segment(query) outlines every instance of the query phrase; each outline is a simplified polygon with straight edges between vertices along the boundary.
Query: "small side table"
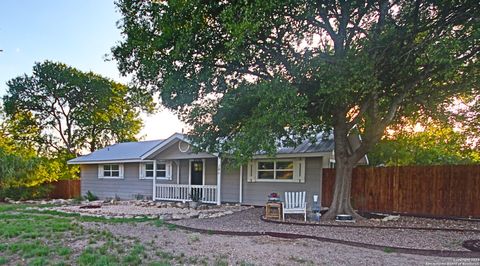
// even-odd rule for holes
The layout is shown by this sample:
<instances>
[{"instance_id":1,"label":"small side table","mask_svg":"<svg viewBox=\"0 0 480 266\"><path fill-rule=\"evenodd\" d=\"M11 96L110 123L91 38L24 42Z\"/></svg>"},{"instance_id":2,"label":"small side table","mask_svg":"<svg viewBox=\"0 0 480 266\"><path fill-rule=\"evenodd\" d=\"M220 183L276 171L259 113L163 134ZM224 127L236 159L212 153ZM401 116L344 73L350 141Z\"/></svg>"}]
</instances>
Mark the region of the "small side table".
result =
<instances>
[{"instance_id":1,"label":"small side table","mask_svg":"<svg viewBox=\"0 0 480 266\"><path fill-rule=\"evenodd\" d=\"M265 218L268 219L278 219L278 220L282 219L282 206L281 202L267 202L265 206Z\"/></svg>"}]
</instances>

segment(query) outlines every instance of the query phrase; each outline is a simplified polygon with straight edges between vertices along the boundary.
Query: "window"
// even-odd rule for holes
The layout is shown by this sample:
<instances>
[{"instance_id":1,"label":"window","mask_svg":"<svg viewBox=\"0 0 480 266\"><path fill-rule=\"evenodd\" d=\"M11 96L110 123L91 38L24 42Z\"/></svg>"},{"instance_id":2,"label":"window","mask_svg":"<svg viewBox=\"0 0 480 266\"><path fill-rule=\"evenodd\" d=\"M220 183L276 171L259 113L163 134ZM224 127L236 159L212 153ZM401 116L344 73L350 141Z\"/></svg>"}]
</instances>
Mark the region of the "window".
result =
<instances>
[{"instance_id":1,"label":"window","mask_svg":"<svg viewBox=\"0 0 480 266\"><path fill-rule=\"evenodd\" d=\"M169 163L157 163L156 168L157 166L156 173L156 178L159 179L170 179L171 174L170 171L171 168ZM154 164L152 163L146 163L142 165L140 172L140 179L152 179L154 175Z\"/></svg>"},{"instance_id":2,"label":"window","mask_svg":"<svg viewBox=\"0 0 480 266\"><path fill-rule=\"evenodd\" d=\"M293 180L294 170L294 161L258 161L258 170L257 179L262 180Z\"/></svg>"},{"instance_id":3,"label":"window","mask_svg":"<svg viewBox=\"0 0 480 266\"><path fill-rule=\"evenodd\" d=\"M98 177L101 178L123 178L123 165L121 164L106 164L102 165L99 165L98 172Z\"/></svg>"},{"instance_id":4,"label":"window","mask_svg":"<svg viewBox=\"0 0 480 266\"><path fill-rule=\"evenodd\" d=\"M247 172L247 182L282 182L305 183L305 158L283 158L281 159L265 159L253 160L248 163Z\"/></svg>"}]
</instances>

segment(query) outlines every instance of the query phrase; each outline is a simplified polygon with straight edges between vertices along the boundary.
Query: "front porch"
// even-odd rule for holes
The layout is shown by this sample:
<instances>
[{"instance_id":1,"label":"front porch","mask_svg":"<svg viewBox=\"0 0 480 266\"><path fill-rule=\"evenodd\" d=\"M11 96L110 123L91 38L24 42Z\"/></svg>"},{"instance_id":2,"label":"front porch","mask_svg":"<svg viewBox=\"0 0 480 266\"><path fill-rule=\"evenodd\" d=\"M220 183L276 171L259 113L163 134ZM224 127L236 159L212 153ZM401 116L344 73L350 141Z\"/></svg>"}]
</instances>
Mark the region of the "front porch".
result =
<instances>
[{"instance_id":1,"label":"front porch","mask_svg":"<svg viewBox=\"0 0 480 266\"><path fill-rule=\"evenodd\" d=\"M195 185L173 184L155 184L155 187L153 196L153 200L171 201L175 201L184 202L192 201L191 196L194 195L199 195L199 201L205 203L216 204L220 204L219 189L217 189L217 185Z\"/></svg>"},{"instance_id":2,"label":"front porch","mask_svg":"<svg viewBox=\"0 0 480 266\"><path fill-rule=\"evenodd\" d=\"M153 177L153 200L185 202L192 201L192 198L203 203L220 205L222 200L221 195L222 159L218 157L214 158L205 158L185 159L181 160L177 159L172 161L172 172L173 176L170 182L166 182ZM157 163L154 159L154 169L157 169Z\"/></svg>"}]
</instances>

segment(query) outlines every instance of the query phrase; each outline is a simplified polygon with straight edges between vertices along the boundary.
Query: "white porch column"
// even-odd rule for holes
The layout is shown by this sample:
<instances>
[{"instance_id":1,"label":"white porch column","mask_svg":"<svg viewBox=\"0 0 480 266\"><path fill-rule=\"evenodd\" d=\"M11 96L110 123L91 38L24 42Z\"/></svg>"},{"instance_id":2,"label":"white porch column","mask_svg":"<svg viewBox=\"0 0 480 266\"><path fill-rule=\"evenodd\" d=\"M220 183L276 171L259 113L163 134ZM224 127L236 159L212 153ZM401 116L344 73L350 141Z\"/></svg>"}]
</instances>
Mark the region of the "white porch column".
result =
<instances>
[{"instance_id":1,"label":"white porch column","mask_svg":"<svg viewBox=\"0 0 480 266\"><path fill-rule=\"evenodd\" d=\"M217 205L220 205L221 203L221 171L222 163L221 158L219 155L217 158L217 195L216 199L217 201Z\"/></svg>"},{"instance_id":2,"label":"white porch column","mask_svg":"<svg viewBox=\"0 0 480 266\"><path fill-rule=\"evenodd\" d=\"M239 183L239 203L242 203L243 201L243 188L242 190L243 182L243 165L240 166Z\"/></svg>"},{"instance_id":3,"label":"white porch column","mask_svg":"<svg viewBox=\"0 0 480 266\"><path fill-rule=\"evenodd\" d=\"M176 172L177 184L180 184L180 160L176 160L175 162L176 166Z\"/></svg>"},{"instance_id":4,"label":"white porch column","mask_svg":"<svg viewBox=\"0 0 480 266\"><path fill-rule=\"evenodd\" d=\"M153 184L152 199L154 202L156 199L156 160L153 161L154 172L152 180L153 180ZM140 166L140 167L144 167L141 163ZM142 172L145 169L141 169Z\"/></svg>"}]
</instances>

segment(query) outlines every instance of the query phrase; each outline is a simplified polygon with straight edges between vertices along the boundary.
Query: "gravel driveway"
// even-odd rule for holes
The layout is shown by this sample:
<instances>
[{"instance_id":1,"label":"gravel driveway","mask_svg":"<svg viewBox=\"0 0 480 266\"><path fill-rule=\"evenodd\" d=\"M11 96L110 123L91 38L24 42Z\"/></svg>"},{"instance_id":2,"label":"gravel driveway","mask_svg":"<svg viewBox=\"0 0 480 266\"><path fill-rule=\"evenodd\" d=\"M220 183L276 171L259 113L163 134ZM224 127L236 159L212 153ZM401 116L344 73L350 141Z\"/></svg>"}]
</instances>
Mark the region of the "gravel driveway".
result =
<instances>
[{"instance_id":1,"label":"gravel driveway","mask_svg":"<svg viewBox=\"0 0 480 266\"><path fill-rule=\"evenodd\" d=\"M178 229L170 230L165 227L157 227L148 223L126 224L103 224L94 223L84 225L107 230L118 236L127 237L134 237L150 247L166 250L178 255L182 254L189 257L196 256L207 259L209 266L218 264L219 259L228 262L228 265L246 265L250 264L259 265L429 265L456 265L463 260L458 258L433 257L417 255L391 253L387 251L374 250L331 243L326 243L308 239L283 239L266 236L236 236L214 235L194 233ZM463 259L469 262L475 262L475 259Z\"/></svg>"},{"instance_id":2,"label":"gravel driveway","mask_svg":"<svg viewBox=\"0 0 480 266\"><path fill-rule=\"evenodd\" d=\"M176 224L195 228L211 230L234 231L272 232L293 233L323 237L372 244L396 247L423 249L445 250L458 251L469 251L461 246L464 240L473 239L480 239L480 233L472 232L460 232L438 231L403 229L367 228L354 228L319 226L308 226L281 224L265 222L259 219L262 212L262 208L255 208L219 218L209 219L192 219L175 221Z\"/></svg>"}]
</instances>

